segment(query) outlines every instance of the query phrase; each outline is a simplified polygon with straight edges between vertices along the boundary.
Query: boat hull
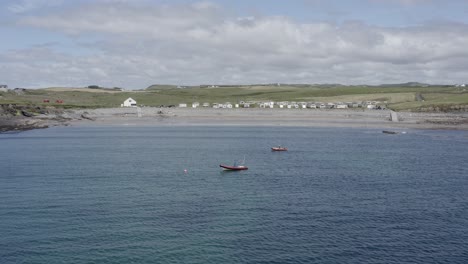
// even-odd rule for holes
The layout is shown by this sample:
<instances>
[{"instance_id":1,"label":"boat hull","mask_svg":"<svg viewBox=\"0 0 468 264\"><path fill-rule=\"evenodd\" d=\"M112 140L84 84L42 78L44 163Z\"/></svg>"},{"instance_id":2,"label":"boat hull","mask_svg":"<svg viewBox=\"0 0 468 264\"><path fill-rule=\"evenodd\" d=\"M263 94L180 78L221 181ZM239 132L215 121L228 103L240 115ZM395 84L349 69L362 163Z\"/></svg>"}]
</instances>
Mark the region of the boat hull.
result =
<instances>
[{"instance_id":1,"label":"boat hull","mask_svg":"<svg viewBox=\"0 0 468 264\"><path fill-rule=\"evenodd\" d=\"M274 151L287 151L287 148L279 147L272 147L271 150Z\"/></svg>"},{"instance_id":2,"label":"boat hull","mask_svg":"<svg viewBox=\"0 0 468 264\"><path fill-rule=\"evenodd\" d=\"M232 166L224 165L220 164L222 165L218 165L225 170L236 171L244 170L248 170L248 167L244 166Z\"/></svg>"}]
</instances>

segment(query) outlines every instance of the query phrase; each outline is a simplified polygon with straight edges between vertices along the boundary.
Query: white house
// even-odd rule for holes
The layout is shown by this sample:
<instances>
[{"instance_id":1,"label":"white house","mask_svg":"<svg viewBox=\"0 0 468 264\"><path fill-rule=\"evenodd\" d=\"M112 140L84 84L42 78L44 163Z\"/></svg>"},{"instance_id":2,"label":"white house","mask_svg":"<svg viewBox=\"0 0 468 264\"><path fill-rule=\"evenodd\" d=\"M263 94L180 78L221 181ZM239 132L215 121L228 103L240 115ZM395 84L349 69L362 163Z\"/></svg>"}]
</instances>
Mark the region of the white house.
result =
<instances>
[{"instance_id":1,"label":"white house","mask_svg":"<svg viewBox=\"0 0 468 264\"><path fill-rule=\"evenodd\" d=\"M179 108L186 108L187 106L187 104L185 103L179 103Z\"/></svg>"},{"instance_id":2,"label":"white house","mask_svg":"<svg viewBox=\"0 0 468 264\"><path fill-rule=\"evenodd\" d=\"M122 105L121 103L121 107L137 107L137 103L134 99L130 98L126 99L123 103Z\"/></svg>"}]
</instances>

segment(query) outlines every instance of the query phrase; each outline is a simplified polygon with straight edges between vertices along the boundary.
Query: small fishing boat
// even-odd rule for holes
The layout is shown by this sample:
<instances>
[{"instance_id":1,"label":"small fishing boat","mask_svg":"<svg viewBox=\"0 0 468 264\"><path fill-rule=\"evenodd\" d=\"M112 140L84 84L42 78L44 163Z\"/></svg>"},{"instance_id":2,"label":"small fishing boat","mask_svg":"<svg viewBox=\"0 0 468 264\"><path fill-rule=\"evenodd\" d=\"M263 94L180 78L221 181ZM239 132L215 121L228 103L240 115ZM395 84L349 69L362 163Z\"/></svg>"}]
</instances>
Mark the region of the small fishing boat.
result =
<instances>
[{"instance_id":1,"label":"small fishing boat","mask_svg":"<svg viewBox=\"0 0 468 264\"><path fill-rule=\"evenodd\" d=\"M274 151L285 151L289 150L285 147L277 146L279 147L272 147L271 150Z\"/></svg>"},{"instance_id":2,"label":"small fishing boat","mask_svg":"<svg viewBox=\"0 0 468 264\"><path fill-rule=\"evenodd\" d=\"M230 171L235 171L246 170L249 168L245 166L244 167L245 161L245 155L244 158L242 162L241 161L239 166L237 162L234 162L234 165L231 166L227 165L222 165L224 164L218 165L225 170Z\"/></svg>"},{"instance_id":3,"label":"small fishing boat","mask_svg":"<svg viewBox=\"0 0 468 264\"><path fill-rule=\"evenodd\" d=\"M382 133L389 134L397 134L400 132L393 131L383 130Z\"/></svg>"},{"instance_id":4,"label":"small fishing boat","mask_svg":"<svg viewBox=\"0 0 468 264\"><path fill-rule=\"evenodd\" d=\"M248 167L247 167L243 165L236 165L232 166L226 165L220 164L222 165L218 165L225 170L234 171L244 170L248 170Z\"/></svg>"}]
</instances>

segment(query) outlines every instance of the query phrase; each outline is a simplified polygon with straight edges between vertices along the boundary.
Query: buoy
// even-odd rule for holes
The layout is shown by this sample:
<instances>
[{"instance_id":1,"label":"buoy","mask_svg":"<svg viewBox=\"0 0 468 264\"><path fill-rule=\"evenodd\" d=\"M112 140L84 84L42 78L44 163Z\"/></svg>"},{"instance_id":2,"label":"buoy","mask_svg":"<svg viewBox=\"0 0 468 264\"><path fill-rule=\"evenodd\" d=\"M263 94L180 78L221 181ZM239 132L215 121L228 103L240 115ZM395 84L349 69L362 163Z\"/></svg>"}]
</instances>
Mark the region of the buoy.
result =
<instances>
[{"instance_id":1,"label":"buoy","mask_svg":"<svg viewBox=\"0 0 468 264\"><path fill-rule=\"evenodd\" d=\"M184 173L187 173L187 169L184 169Z\"/></svg>"}]
</instances>

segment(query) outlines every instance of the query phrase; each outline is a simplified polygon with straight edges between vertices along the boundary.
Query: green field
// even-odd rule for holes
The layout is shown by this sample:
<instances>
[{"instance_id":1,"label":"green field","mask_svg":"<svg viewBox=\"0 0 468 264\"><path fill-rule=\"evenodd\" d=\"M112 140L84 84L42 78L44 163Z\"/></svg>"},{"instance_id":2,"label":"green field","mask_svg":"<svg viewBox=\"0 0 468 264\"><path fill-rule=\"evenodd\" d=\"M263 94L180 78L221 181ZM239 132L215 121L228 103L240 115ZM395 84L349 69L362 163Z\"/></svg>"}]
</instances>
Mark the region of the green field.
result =
<instances>
[{"instance_id":1,"label":"green field","mask_svg":"<svg viewBox=\"0 0 468 264\"><path fill-rule=\"evenodd\" d=\"M331 85L254 85L211 87L192 87L180 88L170 85L163 85L159 86L152 86L145 90L127 91L117 91L109 89L61 88L29 89L22 94L16 94L12 91L6 92L0 92L0 105L9 103L24 104L53 105L68 108L84 108L117 107L130 96L137 101L138 105L153 106L187 104L194 102L222 103L227 102L235 103L241 101L267 101L326 102L387 101L387 108L396 110L425 111L437 109L441 111L458 111L466 109L468 105L468 91L459 87L449 86L398 86L394 85L382 86L353 86ZM48 99L51 103L43 103L43 99ZM64 100L61 104L56 103L56 100Z\"/></svg>"}]
</instances>

